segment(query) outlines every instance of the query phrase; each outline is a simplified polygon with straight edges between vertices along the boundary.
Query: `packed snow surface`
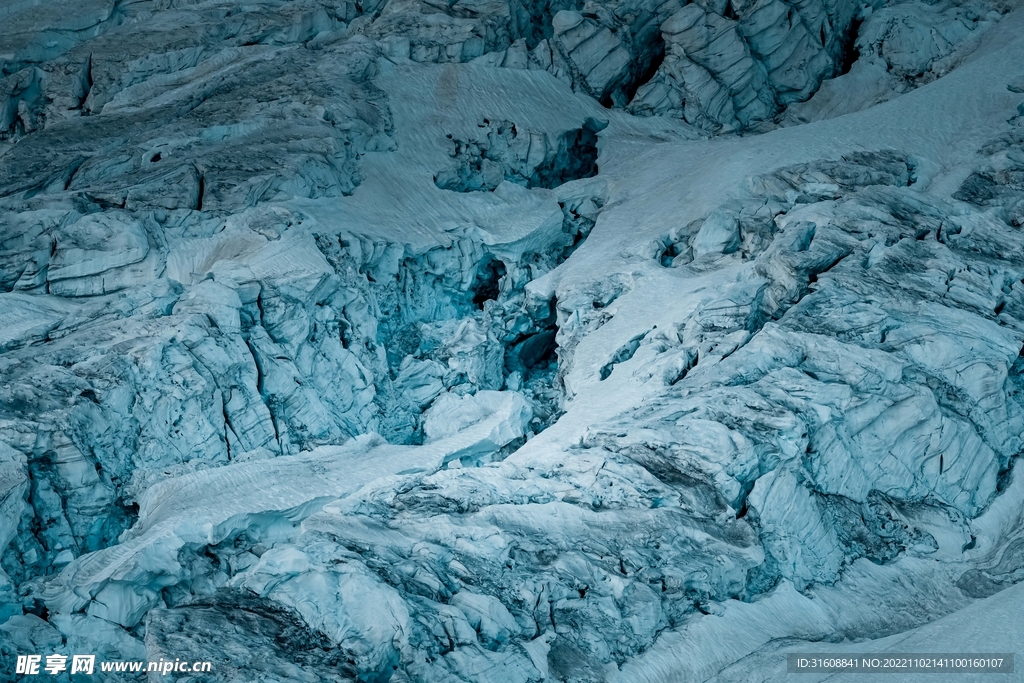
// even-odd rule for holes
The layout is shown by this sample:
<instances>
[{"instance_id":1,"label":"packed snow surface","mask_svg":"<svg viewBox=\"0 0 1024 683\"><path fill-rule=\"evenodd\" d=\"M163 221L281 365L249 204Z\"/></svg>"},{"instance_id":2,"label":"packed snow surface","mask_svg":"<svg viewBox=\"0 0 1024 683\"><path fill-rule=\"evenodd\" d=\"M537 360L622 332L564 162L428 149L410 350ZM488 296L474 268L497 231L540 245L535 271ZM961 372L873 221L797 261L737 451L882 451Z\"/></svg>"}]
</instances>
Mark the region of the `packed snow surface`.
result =
<instances>
[{"instance_id":1,"label":"packed snow surface","mask_svg":"<svg viewBox=\"0 0 1024 683\"><path fill-rule=\"evenodd\" d=\"M489 0L15 1L0 7L0 590L0 647L6 667L18 654L95 653L102 660L211 660L212 672L157 677L196 683L344 682L451 683L784 681L787 652L1021 652L1024 545L1024 253L1024 9L1017 0Z\"/></svg>"}]
</instances>

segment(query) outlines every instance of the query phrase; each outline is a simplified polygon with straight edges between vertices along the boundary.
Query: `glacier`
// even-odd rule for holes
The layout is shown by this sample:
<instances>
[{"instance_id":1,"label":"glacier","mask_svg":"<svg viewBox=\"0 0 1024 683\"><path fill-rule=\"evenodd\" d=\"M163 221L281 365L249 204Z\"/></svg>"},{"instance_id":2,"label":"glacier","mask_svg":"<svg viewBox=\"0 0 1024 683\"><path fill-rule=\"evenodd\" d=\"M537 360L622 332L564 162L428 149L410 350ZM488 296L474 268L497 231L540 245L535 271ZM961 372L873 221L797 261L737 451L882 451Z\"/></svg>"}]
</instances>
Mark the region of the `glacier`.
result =
<instances>
[{"instance_id":1,"label":"glacier","mask_svg":"<svg viewBox=\"0 0 1024 683\"><path fill-rule=\"evenodd\" d=\"M1024 444L1024 5L1016 0L373 0L7 0L0 9L0 682L36 679L14 671L17 656L89 653L104 661L210 661L210 672L148 673L148 679L201 683L356 682L371 683L671 683L787 680L786 653L1024 651L1024 483L1018 463ZM141 680L141 675L101 671L50 676L62 682ZM908 674L904 680L964 680L958 676Z\"/></svg>"}]
</instances>

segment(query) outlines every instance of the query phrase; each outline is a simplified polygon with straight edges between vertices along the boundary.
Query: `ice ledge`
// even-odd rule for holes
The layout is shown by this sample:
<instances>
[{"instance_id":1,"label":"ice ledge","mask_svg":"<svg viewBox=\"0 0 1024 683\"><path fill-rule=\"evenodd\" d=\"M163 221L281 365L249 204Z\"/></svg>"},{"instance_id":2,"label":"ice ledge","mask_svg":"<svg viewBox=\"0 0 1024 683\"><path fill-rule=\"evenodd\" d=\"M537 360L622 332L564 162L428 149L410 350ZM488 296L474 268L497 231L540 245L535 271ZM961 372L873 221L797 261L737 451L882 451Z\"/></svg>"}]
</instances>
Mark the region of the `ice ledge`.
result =
<instances>
[{"instance_id":1,"label":"ice ledge","mask_svg":"<svg viewBox=\"0 0 1024 683\"><path fill-rule=\"evenodd\" d=\"M505 392L492 400L490 413L458 433L422 446L397 446L388 444L376 434L362 436L343 446L323 446L307 453L254 462L246 462L194 473L160 482L142 494L139 521L122 536L120 544L78 558L44 586L41 596L51 611L65 613L84 611L126 627L134 626L148 610L160 603L159 591L180 581L187 570L177 561L180 549L215 544L255 524L270 532L288 530L333 500L353 494L363 486L378 479L435 471L451 460L496 451L524 434L524 399L516 392Z\"/></svg>"}]
</instances>

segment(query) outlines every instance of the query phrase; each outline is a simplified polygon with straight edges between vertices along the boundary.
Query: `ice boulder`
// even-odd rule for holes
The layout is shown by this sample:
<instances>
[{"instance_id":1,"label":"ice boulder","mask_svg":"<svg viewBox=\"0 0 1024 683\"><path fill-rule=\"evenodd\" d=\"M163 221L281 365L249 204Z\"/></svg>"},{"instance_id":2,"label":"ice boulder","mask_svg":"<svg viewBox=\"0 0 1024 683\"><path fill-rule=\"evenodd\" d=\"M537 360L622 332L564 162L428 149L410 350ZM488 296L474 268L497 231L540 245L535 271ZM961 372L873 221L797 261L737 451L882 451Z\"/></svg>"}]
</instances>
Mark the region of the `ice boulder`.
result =
<instances>
[{"instance_id":1,"label":"ice boulder","mask_svg":"<svg viewBox=\"0 0 1024 683\"><path fill-rule=\"evenodd\" d=\"M506 417L496 429L522 435L532 413L524 397L516 392L481 391L471 395L459 395L455 393L444 393L434 402L425 414L425 431L428 441L438 440L455 434L500 411L504 411Z\"/></svg>"},{"instance_id":2,"label":"ice boulder","mask_svg":"<svg viewBox=\"0 0 1024 683\"><path fill-rule=\"evenodd\" d=\"M711 254L725 254L733 252L738 248L740 241L739 225L736 218L721 211L714 211L707 217L693 240L692 245L695 255L699 256Z\"/></svg>"}]
</instances>

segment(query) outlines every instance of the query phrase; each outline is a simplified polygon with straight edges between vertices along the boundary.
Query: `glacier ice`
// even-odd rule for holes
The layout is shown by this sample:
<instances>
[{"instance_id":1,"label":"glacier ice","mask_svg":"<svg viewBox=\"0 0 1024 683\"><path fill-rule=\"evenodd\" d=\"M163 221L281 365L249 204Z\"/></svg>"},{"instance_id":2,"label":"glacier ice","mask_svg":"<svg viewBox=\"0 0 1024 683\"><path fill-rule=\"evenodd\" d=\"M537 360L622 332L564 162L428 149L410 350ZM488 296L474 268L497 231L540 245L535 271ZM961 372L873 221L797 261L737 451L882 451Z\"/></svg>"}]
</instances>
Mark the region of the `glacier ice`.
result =
<instances>
[{"instance_id":1,"label":"glacier ice","mask_svg":"<svg viewBox=\"0 0 1024 683\"><path fill-rule=\"evenodd\" d=\"M1024 101L1024 10L1017 1L645 0L174 2L13 3L0 10L0 643L5 667L17 654L94 653L103 660L212 660L213 671L177 681L610 682L782 680L786 652L908 648L907 643L1012 650L1018 645L1024 487L1016 462L1024 446Z\"/></svg>"}]
</instances>

